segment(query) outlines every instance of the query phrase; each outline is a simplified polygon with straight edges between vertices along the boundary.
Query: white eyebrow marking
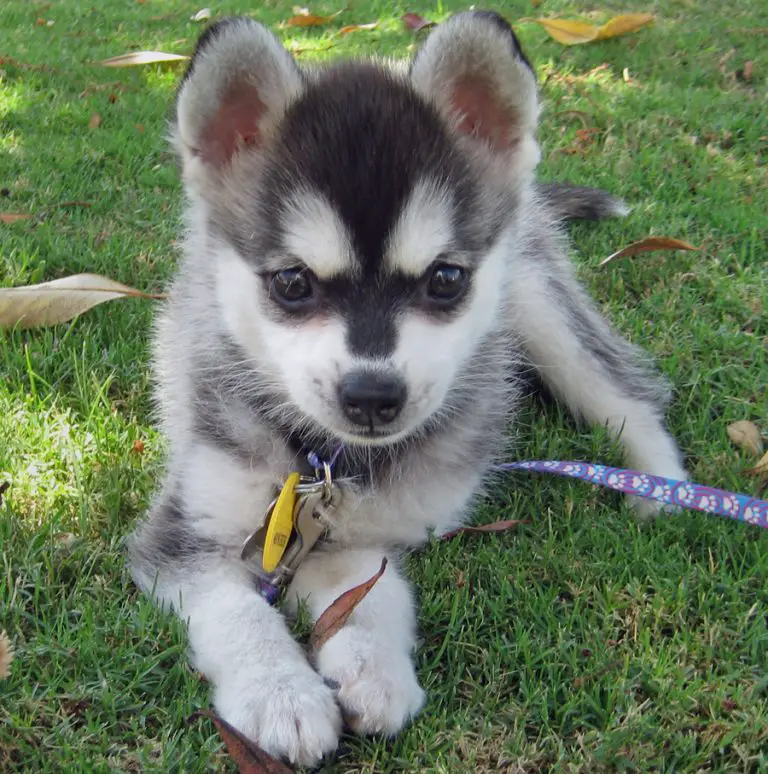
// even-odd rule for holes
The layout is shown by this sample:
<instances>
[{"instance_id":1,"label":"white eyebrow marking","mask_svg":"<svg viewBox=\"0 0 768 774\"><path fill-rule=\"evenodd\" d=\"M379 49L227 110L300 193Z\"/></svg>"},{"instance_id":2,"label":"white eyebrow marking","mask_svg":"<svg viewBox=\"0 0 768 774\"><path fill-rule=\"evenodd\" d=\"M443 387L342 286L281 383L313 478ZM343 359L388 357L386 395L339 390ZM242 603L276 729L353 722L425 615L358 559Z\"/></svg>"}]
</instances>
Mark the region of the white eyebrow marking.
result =
<instances>
[{"instance_id":1,"label":"white eyebrow marking","mask_svg":"<svg viewBox=\"0 0 768 774\"><path fill-rule=\"evenodd\" d=\"M302 261L322 280L338 274L356 272L358 268L354 256L348 231L330 203L321 194L311 191L298 191L293 197L287 206L281 218L281 225L284 231L284 241L287 251Z\"/></svg>"},{"instance_id":2,"label":"white eyebrow marking","mask_svg":"<svg viewBox=\"0 0 768 774\"><path fill-rule=\"evenodd\" d=\"M408 274L420 277L440 253L445 251L451 245L453 238L452 220L453 204L451 195L444 187L430 180L422 180L414 188L402 211L390 237L386 255L389 269L402 271Z\"/></svg>"}]
</instances>

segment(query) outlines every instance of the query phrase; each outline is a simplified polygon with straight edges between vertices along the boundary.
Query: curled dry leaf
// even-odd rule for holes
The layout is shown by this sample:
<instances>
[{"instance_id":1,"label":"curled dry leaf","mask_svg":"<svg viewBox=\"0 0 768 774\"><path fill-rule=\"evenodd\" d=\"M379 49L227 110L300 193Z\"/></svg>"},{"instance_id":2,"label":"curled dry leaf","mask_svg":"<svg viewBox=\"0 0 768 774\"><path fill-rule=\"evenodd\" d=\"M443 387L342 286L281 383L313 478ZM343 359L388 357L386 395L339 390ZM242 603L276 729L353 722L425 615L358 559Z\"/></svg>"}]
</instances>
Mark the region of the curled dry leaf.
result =
<instances>
[{"instance_id":1,"label":"curled dry leaf","mask_svg":"<svg viewBox=\"0 0 768 774\"><path fill-rule=\"evenodd\" d=\"M552 38L565 45L574 45L597 41L615 37L633 32L649 24L655 17L650 14L628 14L614 17L601 26L595 26L581 21L557 19L529 19L543 27Z\"/></svg>"},{"instance_id":2,"label":"curled dry leaf","mask_svg":"<svg viewBox=\"0 0 768 774\"><path fill-rule=\"evenodd\" d=\"M68 321L80 314L104 302L123 297L158 299L165 298L163 294L147 294L99 275L91 274L79 274L45 283L23 287L0 288L0 328L20 327L25 328L44 326Z\"/></svg>"},{"instance_id":3,"label":"curled dry leaf","mask_svg":"<svg viewBox=\"0 0 768 774\"><path fill-rule=\"evenodd\" d=\"M740 420L728 425L727 430L728 436L732 443L740 448L744 449L755 456L761 455L763 448L763 444L759 428L753 422L745 420Z\"/></svg>"},{"instance_id":4,"label":"curled dry leaf","mask_svg":"<svg viewBox=\"0 0 768 774\"><path fill-rule=\"evenodd\" d=\"M352 32L366 30L372 30L378 28L378 22L371 22L373 23L359 24L354 24L346 25L339 30L338 34L341 36L348 34Z\"/></svg>"},{"instance_id":5,"label":"curled dry leaf","mask_svg":"<svg viewBox=\"0 0 768 774\"><path fill-rule=\"evenodd\" d=\"M504 520L484 525L472 527L462 527L443 534L441 537L442 540L448 540L460 534L469 533L469 534L482 533L497 533L506 531L517 526L528 522L524 520Z\"/></svg>"},{"instance_id":6,"label":"curled dry leaf","mask_svg":"<svg viewBox=\"0 0 768 774\"><path fill-rule=\"evenodd\" d=\"M436 26L436 23L428 20L416 13L406 13L401 18L405 26L411 31L416 32Z\"/></svg>"},{"instance_id":7,"label":"curled dry leaf","mask_svg":"<svg viewBox=\"0 0 768 774\"><path fill-rule=\"evenodd\" d=\"M600 262L599 266L604 266L620 258L629 257L642 253L663 250L677 250L698 251L700 248L678 239L660 236L653 236L631 244L620 250L612 254Z\"/></svg>"},{"instance_id":8,"label":"curled dry leaf","mask_svg":"<svg viewBox=\"0 0 768 774\"><path fill-rule=\"evenodd\" d=\"M216 727L221 737L225 743L230 756L238 767L240 774L292 774L291 769L265 752L236 729L211 711L200 711L194 714L191 719L202 716L210 718Z\"/></svg>"},{"instance_id":9,"label":"curled dry leaf","mask_svg":"<svg viewBox=\"0 0 768 774\"><path fill-rule=\"evenodd\" d=\"M766 452L755 466L745 471L746 474L760 478L764 478L768 479L768 452Z\"/></svg>"},{"instance_id":10,"label":"curled dry leaf","mask_svg":"<svg viewBox=\"0 0 768 774\"><path fill-rule=\"evenodd\" d=\"M99 62L99 64L109 67L127 67L144 65L156 63L164 63L185 61L189 59L188 56L162 52L150 51L138 51L116 56Z\"/></svg>"},{"instance_id":11,"label":"curled dry leaf","mask_svg":"<svg viewBox=\"0 0 768 774\"><path fill-rule=\"evenodd\" d=\"M310 637L310 647L315 653L334 635L342 628L358 604L364 599L384 573L387 565L387 558L383 557L379 571L374 576L340 595L322 614L317 620Z\"/></svg>"},{"instance_id":12,"label":"curled dry leaf","mask_svg":"<svg viewBox=\"0 0 768 774\"><path fill-rule=\"evenodd\" d=\"M10 640L5 631L0 631L0 679L8 678L10 674L10 667L14 657L14 651Z\"/></svg>"},{"instance_id":13,"label":"curled dry leaf","mask_svg":"<svg viewBox=\"0 0 768 774\"><path fill-rule=\"evenodd\" d=\"M101 124L101 118L100 114L96 112L92 116L89 122L89 128L94 129L98 128Z\"/></svg>"},{"instance_id":14,"label":"curled dry leaf","mask_svg":"<svg viewBox=\"0 0 768 774\"><path fill-rule=\"evenodd\" d=\"M0 222L5 223L12 223L17 221L29 219L31 215L20 213L0 213Z\"/></svg>"},{"instance_id":15,"label":"curled dry leaf","mask_svg":"<svg viewBox=\"0 0 768 774\"><path fill-rule=\"evenodd\" d=\"M212 13L210 8L201 8L197 13L190 17L190 21L199 22L207 20L211 18Z\"/></svg>"}]
</instances>

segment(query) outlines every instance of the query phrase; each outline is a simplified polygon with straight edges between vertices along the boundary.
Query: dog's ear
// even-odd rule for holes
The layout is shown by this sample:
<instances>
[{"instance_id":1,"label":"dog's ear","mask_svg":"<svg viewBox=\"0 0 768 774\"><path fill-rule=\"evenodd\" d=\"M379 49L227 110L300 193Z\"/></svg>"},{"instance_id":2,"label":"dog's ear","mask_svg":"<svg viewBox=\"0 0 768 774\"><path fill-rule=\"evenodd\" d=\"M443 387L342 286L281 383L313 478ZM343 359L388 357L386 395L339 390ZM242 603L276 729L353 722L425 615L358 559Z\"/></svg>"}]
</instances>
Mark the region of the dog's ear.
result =
<instances>
[{"instance_id":1,"label":"dog's ear","mask_svg":"<svg viewBox=\"0 0 768 774\"><path fill-rule=\"evenodd\" d=\"M225 170L239 153L264 146L290 101L301 91L302 76L293 58L265 27L247 18L229 18L211 26L199 39L192 59L178 92L173 140L181 156L185 179L200 182L212 173Z\"/></svg>"},{"instance_id":2,"label":"dog's ear","mask_svg":"<svg viewBox=\"0 0 768 774\"><path fill-rule=\"evenodd\" d=\"M497 161L502 158L509 162L517 173L532 172L538 162L539 152L535 137L539 109L535 76L510 25L500 16L492 12L471 11L455 15L436 27L416 54L411 66L411 75L414 86L423 96L434 103L456 131L493 155Z\"/></svg>"}]
</instances>

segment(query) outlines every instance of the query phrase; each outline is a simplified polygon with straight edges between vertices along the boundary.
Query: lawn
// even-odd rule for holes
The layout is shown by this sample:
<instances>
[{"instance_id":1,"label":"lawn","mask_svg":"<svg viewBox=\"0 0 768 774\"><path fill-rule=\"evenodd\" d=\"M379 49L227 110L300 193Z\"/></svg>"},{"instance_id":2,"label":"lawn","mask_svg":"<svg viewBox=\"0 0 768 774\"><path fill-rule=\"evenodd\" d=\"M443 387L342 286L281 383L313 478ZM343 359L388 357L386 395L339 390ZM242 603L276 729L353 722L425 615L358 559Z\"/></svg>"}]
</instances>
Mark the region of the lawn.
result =
<instances>
[{"instance_id":1,"label":"lawn","mask_svg":"<svg viewBox=\"0 0 768 774\"><path fill-rule=\"evenodd\" d=\"M416 722L394 740L346 736L326 772L768 771L768 535L755 528L687 511L641 528L617 496L579 483L520 474L509 477L477 510L477 522L523 518L529 523L502 535L463 537L431 545L407 561L421 599L419 671L430 700ZM522 0L492 5L513 21L522 17L582 14L597 22L626 11L652 11L657 23L629 37L565 48L531 22L516 25L523 45L536 66L547 108L542 120L542 176L602 186L625 197L634 208L627 220L574 227L574 255L580 274L618 329L650 351L676 388L670 419L695 481L755 494L759 485L743 472L756 460L728 442L727 423L748 418L768 429L768 99L768 5L754 0L662 0L634 5ZM148 361L152 301L126 300L100 307L72 323L44 330L0 334L0 480L11 482L0 507L0 622L17 650L9 679L0 680L0 771L201 771L234 770L210 721L187 719L208 702L208 686L186 665L184 627L137 594L124 567L120 541L146 509L162 464L162 443L152 423ZM93 62L139 48L189 54L202 26L189 19L201 6L179 0L3 0L0 17L0 212L30 213L31 218L0 226L0 283L27 284L83 271L95 271L146 290L162 290L177 258L180 200L179 173L163 139L180 67L156 65L112 71ZM225 1L213 7L214 14L247 13L279 30L287 45L307 61L352 54L406 55L415 42L398 17L410 10L438 20L467 5L457 2L398 4L359 0L325 28L278 28L291 13L291 3ZM607 435L578 427L555 407L532 402L523 413L515 454L520 458L620 461ZM653 232L701 245L699 252L655 253L597 266L612 251ZM343 24L374 22L379 28L337 36ZM342 5L321 0L312 11L329 14Z\"/></svg>"}]
</instances>

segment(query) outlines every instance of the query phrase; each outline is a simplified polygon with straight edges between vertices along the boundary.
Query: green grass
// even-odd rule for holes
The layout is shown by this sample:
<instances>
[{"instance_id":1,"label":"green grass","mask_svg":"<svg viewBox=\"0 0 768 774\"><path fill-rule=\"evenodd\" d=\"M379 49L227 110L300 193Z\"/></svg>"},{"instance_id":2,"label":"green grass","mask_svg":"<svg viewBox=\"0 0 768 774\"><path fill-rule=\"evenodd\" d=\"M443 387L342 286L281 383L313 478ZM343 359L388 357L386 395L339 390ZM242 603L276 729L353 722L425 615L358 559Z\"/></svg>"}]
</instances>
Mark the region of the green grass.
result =
<instances>
[{"instance_id":1,"label":"green grass","mask_svg":"<svg viewBox=\"0 0 768 774\"><path fill-rule=\"evenodd\" d=\"M743 525L686 512L641 529L617 497L574 482L517 475L480 507L476 519L527 518L531 523L511 533L433 544L407 562L421 598L419 669L430 700L416 722L393 741L347 737L327 772L768 771L768 536ZM599 22L618 12L653 10L658 23L633 36L583 47L563 48L532 23L517 28L538 70L547 106L542 129L544 176L604 186L628 198L635 208L628 220L574 230L579 273L623 333L648 348L677 388L670 420L696 481L754 493L758 485L742 472L754 461L728 444L725 425L743 417L765 424L768 413L768 273L765 267L768 214L767 5L750 0L590 5L562 0L545 0L536 8L524 1L496 4L508 17L587 13ZM208 701L208 688L186 665L184 628L136 593L123 566L120 541L144 510L160 472L161 445L150 415L147 344L153 304L133 300L110 304L53 330L0 333L0 478L12 483L0 511L0 622L18 649L10 678L0 682L0 771L210 771L231 766L210 722L185 720ZM92 62L136 48L189 53L200 27L188 20L199 6L175 0L4 1L0 13L0 211L31 213L31 220L0 226L0 278L5 285L25 284L81 271L101 272L144 289L161 289L173 269L180 210L178 174L163 138L179 68L103 69ZM280 32L308 60L347 54L406 54L414 42L397 20L407 10L440 19L462 3L396 5L360 0L329 29ZM530 405L523 416L519 455L524 458L578 458L617 462L615 447L601 434L578 428L557 409ZM601 257L652 232L702 244L701 252L646 255L598 269ZM224 1L216 13L246 12L273 26L290 15L290 3ZM342 23L380 21L378 30L335 37ZM593 143L572 155L581 126L598 129ZM736 76L746 61L754 62L751 83ZM337 7L325 0L311 10L331 13ZM94 112L102 117L100 128L88 128Z\"/></svg>"}]
</instances>

